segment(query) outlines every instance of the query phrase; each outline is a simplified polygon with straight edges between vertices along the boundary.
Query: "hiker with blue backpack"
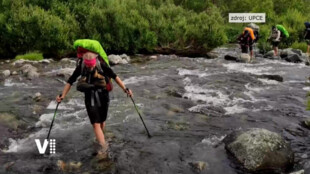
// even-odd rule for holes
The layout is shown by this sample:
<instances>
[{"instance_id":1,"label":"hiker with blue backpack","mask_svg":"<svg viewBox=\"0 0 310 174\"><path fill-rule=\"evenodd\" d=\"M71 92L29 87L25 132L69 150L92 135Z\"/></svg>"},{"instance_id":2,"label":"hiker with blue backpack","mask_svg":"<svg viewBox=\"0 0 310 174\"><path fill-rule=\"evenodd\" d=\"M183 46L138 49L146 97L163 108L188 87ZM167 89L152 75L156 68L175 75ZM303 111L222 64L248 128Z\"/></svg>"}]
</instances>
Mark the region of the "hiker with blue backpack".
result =
<instances>
[{"instance_id":1,"label":"hiker with blue backpack","mask_svg":"<svg viewBox=\"0 0 310 174\"><path fill-rule=\"evenodd\" d=\"M62 94L56 97L56 100L58 103L65 98L71 87L74 82L80 77L77 84L77 90L85 93L85 103L87 112L91 123L93 127L96 138L99 143L101 147L97 154L107 156L107 152L108 146L103 133L107 116L109 104L109 93L112 89L112 79L119 85L128 96L132 97L132 91L125 87L124 83L122 81L113 71L110 67L109 64L108 58L101 45L98 41L86 39L81 39L74 42L74 47L77 52L78 59L76 68L71 76L68 80L63 90Z\"/></svg>"}]
</instances>

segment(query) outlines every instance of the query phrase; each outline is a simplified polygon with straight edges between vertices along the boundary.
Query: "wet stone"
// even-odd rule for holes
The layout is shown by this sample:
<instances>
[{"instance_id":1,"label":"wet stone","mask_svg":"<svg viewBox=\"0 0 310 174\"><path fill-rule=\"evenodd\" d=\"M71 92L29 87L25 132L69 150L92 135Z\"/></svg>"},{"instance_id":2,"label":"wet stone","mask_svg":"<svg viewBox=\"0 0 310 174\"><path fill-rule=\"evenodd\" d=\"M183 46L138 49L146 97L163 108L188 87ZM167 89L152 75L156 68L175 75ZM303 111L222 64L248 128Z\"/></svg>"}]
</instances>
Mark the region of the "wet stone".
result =
<instances>
[{"instance_id":1,"label":"wet stone","mask_svg":"<svg viewBox=\"0 0 310 174\"><path fill-rule=\"evenodd\" d=\"M192 169L194 172L199 173L206 169L208 166L209 165L205 162L201 161L197 161L193 162L189 162L189 164L192 168Z\"/></svg>"}]
</instances>

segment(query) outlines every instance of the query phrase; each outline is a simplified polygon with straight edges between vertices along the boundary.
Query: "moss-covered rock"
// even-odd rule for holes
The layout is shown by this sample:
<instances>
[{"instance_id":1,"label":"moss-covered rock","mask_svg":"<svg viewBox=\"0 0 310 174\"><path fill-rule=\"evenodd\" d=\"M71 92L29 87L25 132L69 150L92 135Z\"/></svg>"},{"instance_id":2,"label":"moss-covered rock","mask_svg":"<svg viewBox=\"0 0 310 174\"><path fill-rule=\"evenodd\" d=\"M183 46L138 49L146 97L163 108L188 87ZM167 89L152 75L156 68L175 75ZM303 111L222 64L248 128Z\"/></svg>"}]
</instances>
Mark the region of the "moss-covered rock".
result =
<instances>
[{"instance_id":1,"label":"moss-covered rock","mask_svg":"<svg viewBox=\"0 0 310 174\"><path fill-rule=\"evenodd\" d=\"M268 170L282 170L292 165L294 159L294 155L289 145L284 140L281 136L276 133L263 129L254 128L243 131L236 131L226 137L223 141L225 145L226 150L232 154L245 168L251 171Z\"/></svg>"}]
</instances>

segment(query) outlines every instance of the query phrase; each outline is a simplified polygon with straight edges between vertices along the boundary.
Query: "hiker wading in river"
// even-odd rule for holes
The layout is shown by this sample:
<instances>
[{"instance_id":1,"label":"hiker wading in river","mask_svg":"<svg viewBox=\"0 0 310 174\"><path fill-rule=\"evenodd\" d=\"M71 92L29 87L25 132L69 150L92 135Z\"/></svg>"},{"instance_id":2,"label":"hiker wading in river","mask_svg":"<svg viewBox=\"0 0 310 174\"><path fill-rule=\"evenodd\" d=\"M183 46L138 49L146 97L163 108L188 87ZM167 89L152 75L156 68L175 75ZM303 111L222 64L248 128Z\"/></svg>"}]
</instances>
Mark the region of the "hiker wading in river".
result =
<instances>
[{"instance_id":1,"label":"hiker wading in river","mask_svg":"<svg viewBox=\"0 0 310 174\"><path fill-rule=\"evenodd\" d=\"M74 46L77 51L78 59L77 66L64 88L61 96L57 96L55 101L60 102L65 98L71 87L74 82L79 78L77 86L77 90L84 92L85 96L85 103L87 111L89 118L94 130L97 140L101 146L101 148L98 152L98 154L107 154L108 145L105 139L103 131L105 126L105 123L107 116L109 104L109 93L112 89L112 84L111 79L113 79L123 90L128 96L133 96L132 91L125 87L125 86L121 79L117 76L109 66L108 59L99 42L93 40L84 39L75 41Z\"/></svg>"}]
</instances>

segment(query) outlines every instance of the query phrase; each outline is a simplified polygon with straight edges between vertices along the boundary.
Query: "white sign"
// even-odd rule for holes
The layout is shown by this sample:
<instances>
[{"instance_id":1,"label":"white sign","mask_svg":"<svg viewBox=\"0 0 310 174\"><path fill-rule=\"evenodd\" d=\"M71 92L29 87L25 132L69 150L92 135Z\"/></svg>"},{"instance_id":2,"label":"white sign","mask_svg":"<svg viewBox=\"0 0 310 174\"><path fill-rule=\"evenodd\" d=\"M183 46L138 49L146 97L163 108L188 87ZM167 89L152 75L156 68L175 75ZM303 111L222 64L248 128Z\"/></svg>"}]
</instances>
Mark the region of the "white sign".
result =
<instances>
[{"instance_id":1,"label":"white sign","mask_svg":"<svg viewBox=\"0 0 310 174\"><path fill-rule=\"evenodd\" d=\"M56 140L54 139L48 139L50 140L48 144L48 141L49 140L45 139L42 147L40 140L39 139L35 139L35 142L37 147L40 154L45 154L46 150L49 143L50 149L50 154L55 154L56 152Z\"/></svg>"},{"instance_id":2,"label":"white sign","mask_svg":"<svg viewBox=\"0 0 310 174\"><path fill-rule=\"evenodd\" d=\"M266 21L266 14L264 13L229 13L229 23L265 23Z\"/></svg>"}]
</instances>

